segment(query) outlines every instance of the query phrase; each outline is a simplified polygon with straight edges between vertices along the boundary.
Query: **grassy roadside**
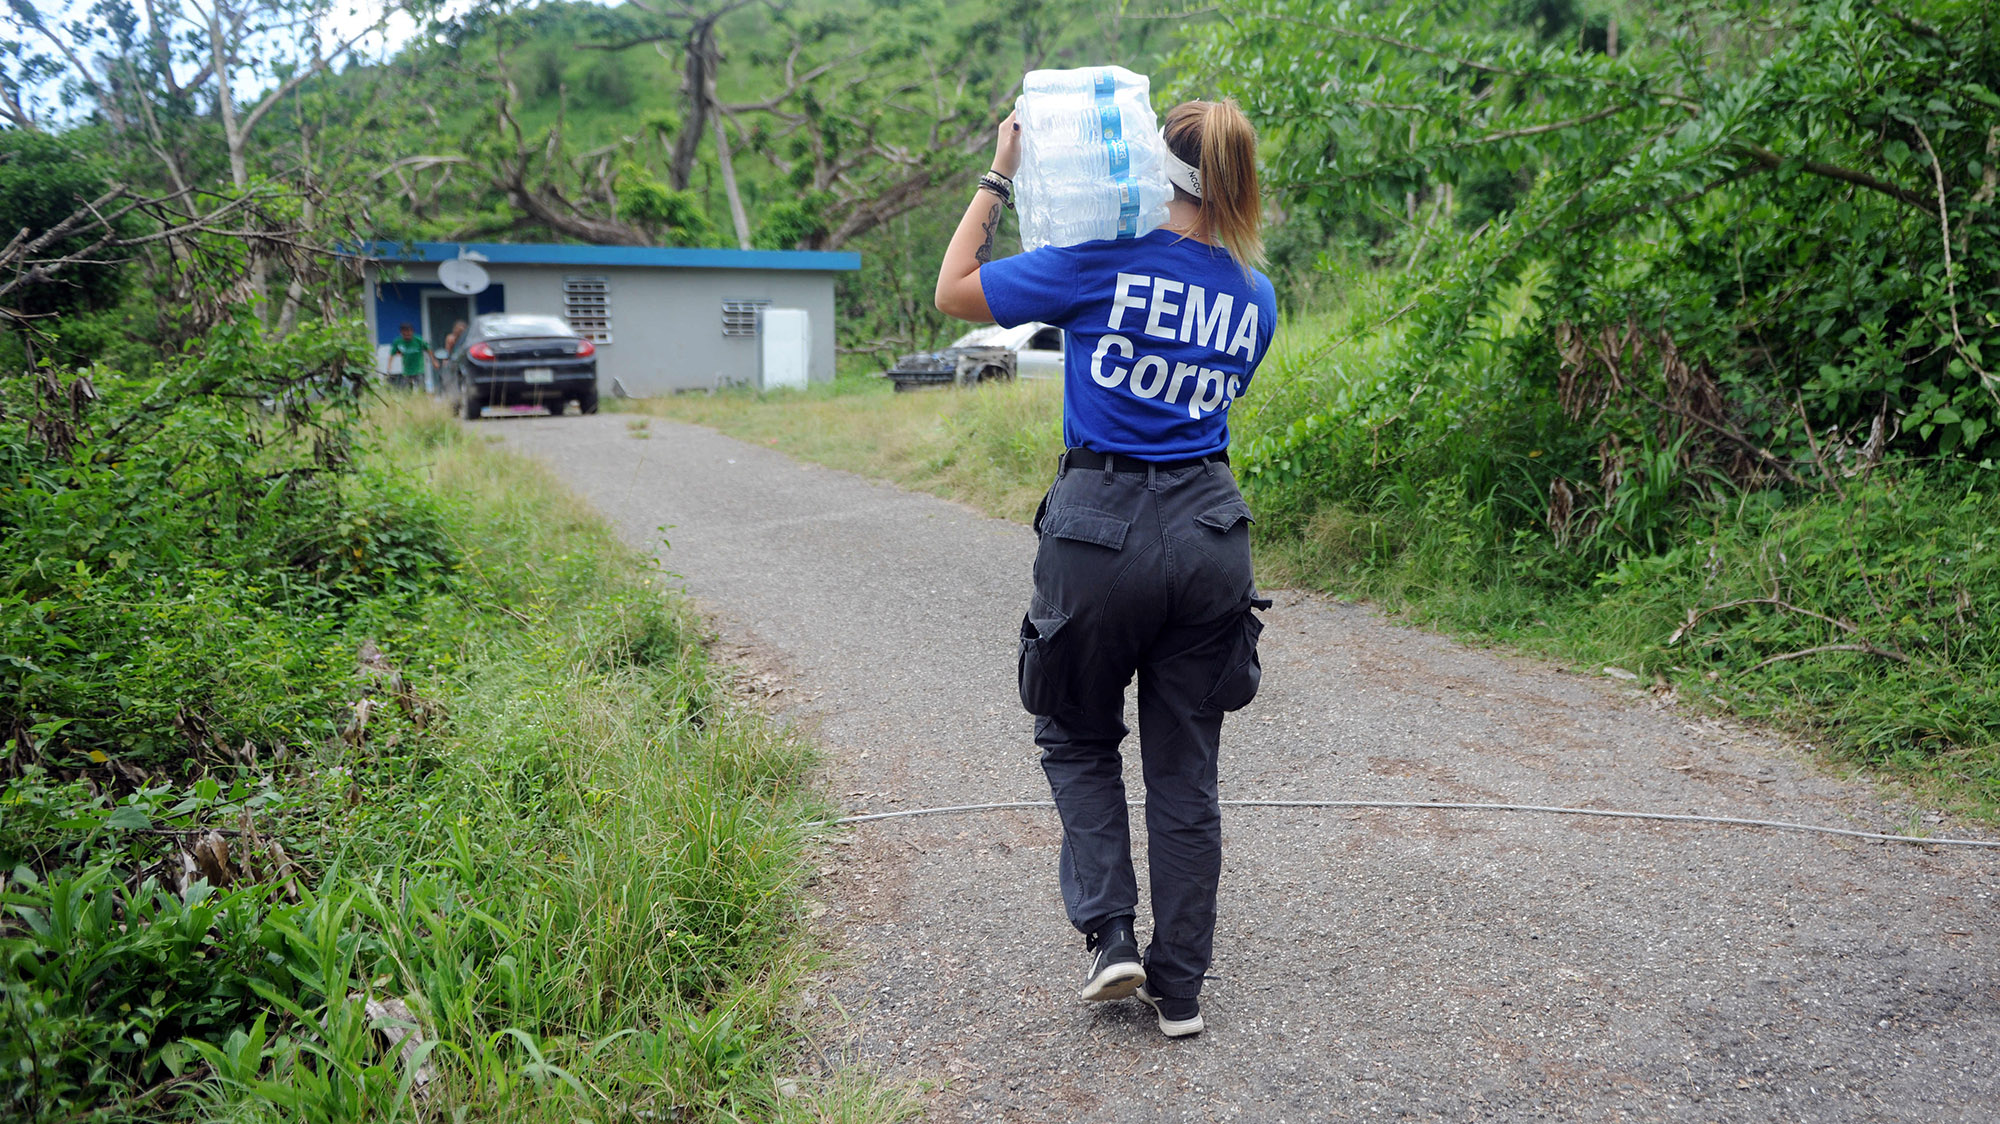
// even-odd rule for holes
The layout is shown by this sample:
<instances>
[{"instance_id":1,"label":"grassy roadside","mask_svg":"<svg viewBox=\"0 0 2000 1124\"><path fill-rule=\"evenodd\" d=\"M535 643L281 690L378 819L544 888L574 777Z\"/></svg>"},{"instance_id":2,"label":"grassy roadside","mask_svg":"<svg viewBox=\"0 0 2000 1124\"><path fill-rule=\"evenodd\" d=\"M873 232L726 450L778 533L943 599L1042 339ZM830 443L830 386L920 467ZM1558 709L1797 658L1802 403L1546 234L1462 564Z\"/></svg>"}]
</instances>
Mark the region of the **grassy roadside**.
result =
<instances>
[{"instance_id":1,"label":"grassy roadside","mask_svg":"<svg viewBox=\"0 0 2000 1124\"><path fill-rule=\"evenodd\" d=\"M1812 744L1829 766L1892 783L1914 800L1988 822L2000 821L2000 662L1986 608L2000 606L2000 496L1974 479L1909 469L1834 493L1788 501L1763 493L1685 512L1672 545L1593 576L1543 572L1480 545L1504 538L1494 512L1450 487L1381 469L1380 501L1366 509L1322 501L1281 472L1259 472L1301 441L1294 419L1333 406L1369 378L1393 338L1354 330L1377 311L1366 293L1339 312L1293 321L1233 419L1240 475L1263 520L1257 529L1261 581L1373 601L1405 619L1475 641L1500 643L1580 668L1623 670L1692 704L1773 722ZM882 478L1024 521L1031 516L1059 449L1060 393L1048 383L897 395L858 379L797 396L736 394L635 403L647 413L706 425L828 465ZM1855 642L1851 628L1897 657L1928 649L1941 655L1900 659L1837 647ZM1778 589L1786 606L1755 603Z\"/></svg>"},{"instance_id":2,"label":"grassy roadside","mask_svg":"<svg viewBox=\"0 0 2000 1124\"><path fill-rule=\"evenodd\" d=\"M710 426L744 440L779 448L794 456L968 503L1002 518L1031 519L1061 449L1059 382L1042 380L990 385L963 391L939 389L897 394L885 380L864 376L845 376L802 392L759 394L743 391L626 401L620 405L629 412Z\"/></svg>"},{"instance_id":3,"label":"grassy roadside","mask_svg":"<svg viewBox=\"0 0 2000 1124\"><path fill-rule=\"evenodd\" d=\"M43 764L12 763L0 832L10 863L0 944L5 955L1 1103L14 1118L377 1121L404 1119L877 1121L901 1115L900 1099L845 1076L804 1074L792 984L813 964L798 921L805 829L824 809L807 782L811 748L733 703L689 611L662 593L645 565L539 467L496 451L430 405L401 401L379 411L361 486L394 498L377 509L448 565L440 581L353 606L354 627L312 632L319 659L342 663L356 701L336 737L301 740L251 763L197 762L130 787L65 766L59 727L37 744ZM419 1045L392 1051L382 1028L414 1022Z\"/></svg>"}]
</instances>

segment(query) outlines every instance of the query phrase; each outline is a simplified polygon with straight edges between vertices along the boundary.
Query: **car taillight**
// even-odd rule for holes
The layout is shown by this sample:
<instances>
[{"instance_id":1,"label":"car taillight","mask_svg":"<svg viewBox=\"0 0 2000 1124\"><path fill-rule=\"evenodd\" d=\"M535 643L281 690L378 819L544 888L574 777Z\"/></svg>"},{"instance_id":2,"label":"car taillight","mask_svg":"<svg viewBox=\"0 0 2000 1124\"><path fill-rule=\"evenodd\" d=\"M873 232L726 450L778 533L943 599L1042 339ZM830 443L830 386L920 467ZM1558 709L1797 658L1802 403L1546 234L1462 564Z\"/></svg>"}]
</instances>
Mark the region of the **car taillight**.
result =
<instances>
[{"instance_id":1,"label":"car taillight","mask_svg":"<svg viewBox=\"0 0 2000 1124\"><path fill-rule=\"evenodd\" d=\"M495 357L492 347L485 343L478 343L469 348L468 354L471 358L483 361L492 361Z\"/></svg>"},{"instance_id":2,"label":"car taillight","mask_svg":"<svg viewBox=\"0 0 2000 1124\"><path fill-rule=\"evenodd\" d=\"M578 343L577 349L575 353L576 357L587 357L593 355L595 351L594 343L588 339L581 339Z\"/></svg>"}]
</instances>

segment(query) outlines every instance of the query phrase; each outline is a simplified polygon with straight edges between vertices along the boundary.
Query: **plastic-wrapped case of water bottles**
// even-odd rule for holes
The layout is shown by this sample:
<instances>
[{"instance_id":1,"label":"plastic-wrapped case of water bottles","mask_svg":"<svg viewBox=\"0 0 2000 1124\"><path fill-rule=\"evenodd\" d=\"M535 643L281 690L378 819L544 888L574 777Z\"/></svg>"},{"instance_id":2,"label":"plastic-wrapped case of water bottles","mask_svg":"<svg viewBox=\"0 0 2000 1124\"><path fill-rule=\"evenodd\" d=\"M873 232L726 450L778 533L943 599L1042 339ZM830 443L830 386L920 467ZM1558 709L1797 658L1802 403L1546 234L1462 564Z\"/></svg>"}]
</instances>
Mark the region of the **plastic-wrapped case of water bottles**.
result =
<instances>
[{"instance_id":1,"label":"plastic-wrapped case of water bottles","mask_svg":"<svg viewBox=\"0 0 2000 1124\"><path fill-rule=\"evenodd\" d=\"M1149 97L1149 79L1118 66L1062 70L1039 70L1028 73L1015 106L1022 139L1022 162L1014 180L1022 249L1114 239L1133 239L1164 224L1172 188L1165 171L1165 147Z\"/></svg>"}]
</instances>

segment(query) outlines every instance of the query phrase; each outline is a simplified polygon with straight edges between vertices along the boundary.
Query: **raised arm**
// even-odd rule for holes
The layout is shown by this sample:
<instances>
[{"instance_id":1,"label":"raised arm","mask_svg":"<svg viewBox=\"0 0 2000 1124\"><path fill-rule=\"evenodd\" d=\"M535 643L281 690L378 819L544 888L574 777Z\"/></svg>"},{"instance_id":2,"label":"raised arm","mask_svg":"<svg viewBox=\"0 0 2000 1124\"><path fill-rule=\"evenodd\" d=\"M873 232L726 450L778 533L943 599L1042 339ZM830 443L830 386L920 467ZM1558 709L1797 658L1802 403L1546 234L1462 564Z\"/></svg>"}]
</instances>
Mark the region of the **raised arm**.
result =
<instances>
[{"instance_id":1,"label":"raised arm","mask_svg":"<svg viewBox=\"0 0 2000 1124\"><path fill-rule=\"evenodd\" d=\"M990 260L1004 205L1002 195L984 186L977 190L948 245L942 261L934 299L937 308L948 315L965 320L983 322L993 319L978 275L979 267ZM999 125L992 170L1011 180L1020 163L1019 125L1012 114Z\"/></svg>"}]
</instances>

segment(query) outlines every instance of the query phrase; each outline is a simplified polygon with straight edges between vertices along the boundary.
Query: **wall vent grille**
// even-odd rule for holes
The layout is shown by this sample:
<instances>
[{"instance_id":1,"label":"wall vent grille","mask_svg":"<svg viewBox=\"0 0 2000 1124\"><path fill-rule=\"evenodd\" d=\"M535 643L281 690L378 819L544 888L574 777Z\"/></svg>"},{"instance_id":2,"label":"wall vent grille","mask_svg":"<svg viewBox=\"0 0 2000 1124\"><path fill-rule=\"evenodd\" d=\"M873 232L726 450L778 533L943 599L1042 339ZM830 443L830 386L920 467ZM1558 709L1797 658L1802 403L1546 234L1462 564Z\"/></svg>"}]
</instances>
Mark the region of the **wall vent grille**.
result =
<instances>
[{"instance_id":1,"label":"wall vent grille","mask_svg":"<svg viewBox=\"0 0 2000 1124\"><path fill-rule=\"evenodd\" d=\"M564 276L563 281L565 319L576 332L598 344L611 344L613 337L608 277L601 276Z\"/></svg>"},{"instance_id":2,"label":"wall vent grille","mask_svg":"<svg viewBox=\"0 0 2000 1124\"><path fill-rule=\"evenodd\" d=\"M724 337L735 338L756 337L759 333L759 314L761 310L769 307L771 302L766 299L725 299L722 303L722 333Z\"/></svg>"}]
</instances>

